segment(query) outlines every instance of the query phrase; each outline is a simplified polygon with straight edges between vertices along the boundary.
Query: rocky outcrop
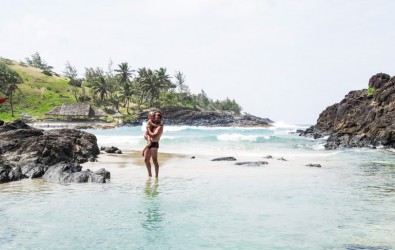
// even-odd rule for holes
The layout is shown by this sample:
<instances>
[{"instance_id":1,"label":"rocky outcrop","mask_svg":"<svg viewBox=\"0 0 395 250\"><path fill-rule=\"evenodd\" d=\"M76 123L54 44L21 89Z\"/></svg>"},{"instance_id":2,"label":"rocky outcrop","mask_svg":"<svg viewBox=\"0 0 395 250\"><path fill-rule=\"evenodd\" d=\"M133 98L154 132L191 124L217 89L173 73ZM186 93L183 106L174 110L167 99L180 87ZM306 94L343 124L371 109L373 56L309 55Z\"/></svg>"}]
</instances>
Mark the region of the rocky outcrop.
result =
<instances>
[{"instance_id":1,"label":"rocky outcrop","mask_svg":"<svg viewBox=\"0 0 395 250\"><path fill-rule=\"evenodd\" d=\"M335 149L341 147L372 147L383 146L387 148L395 148L395 77L391 77L386 74L380 73L371 77L369 81L370 92L366 89L349 92L342 101L326 108L320 115L316 125L306 130L301 135L317 138L325 136L329 136L325 147L327 149Z\"/></svg>"},{"instance_id":2,"label":"rocky outcrop","mask_svg":"<svg viewBox=\"0 0 395 250\"><path fill-rule=\"evenodd\" d=\"M25 178L37 178L42 176L55 165L61 162L70 163L84 163L97 157L100 152L97 143L97 138L93 135L82 131L71 129L49 130L43 130L34 128L27 125L18 119L17 121L3 124L0 128L0 183L5 182L19 180Z\"/></svg>"},{"instance_id":3,"label":"rocky outcrop","mask_svg":"<svg viewBox=\"0 0 395 250\"><path fill-rule=\"evenodd\" d=\"M109 172L103 169L101 169L95 172L90 171L89 169L82 171L82 167L78 164L72 163L59 163L52 166L47 170L43 176L43 180L48 182L67 183L79 183L90 182L105 183L107 178L109 180Z\"/></svg>"},{"instance_id":4,"label":"rocky outcrop","mask_svg":"<svg viewBox=\"0 0 395 250\"><path fill-rule=\"evenodd\" d=\"M167 125L177 125L200 126L222 126L229 127L233 126L248 127L267 127L274 122L267 118L262 118L254 116L249 114L237 115L230 112L204 111L195 108L177 107L166 107L160 109L163 116L164 122ZM140 125L147 120L148 112L143 112L139 114L138 118L132 121L126 121L124 125Z\"/></svg>"}]
</instances>

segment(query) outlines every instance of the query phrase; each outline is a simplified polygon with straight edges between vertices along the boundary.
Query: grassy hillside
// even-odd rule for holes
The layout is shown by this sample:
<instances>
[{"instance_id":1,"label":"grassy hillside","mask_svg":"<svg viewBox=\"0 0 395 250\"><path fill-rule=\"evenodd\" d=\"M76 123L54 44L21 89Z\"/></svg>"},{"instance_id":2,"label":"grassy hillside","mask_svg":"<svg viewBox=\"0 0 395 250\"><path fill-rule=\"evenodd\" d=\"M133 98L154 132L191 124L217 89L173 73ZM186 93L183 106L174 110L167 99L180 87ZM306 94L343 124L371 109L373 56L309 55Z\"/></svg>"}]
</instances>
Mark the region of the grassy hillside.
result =
<instances>
[{"instance_id":1,"label":"grassy hillside","mask_svg":"<svg viewBox=\"0 0 395 250\"><path fill-rule=\"evenodd\" d=\"M54 107L60 105L64 102L74 103L76 102L70 91L73 87L68 84L68 79L66 78L55 76L48 76L42 73L41 69L36 68L19 63L20 62L11 61L9 67L16 71L23 79L23 83L18 85L20 91L17 91L14 100L14 112L15 118L11 117L11 111L10 104L8 101L4 103L0 104L0 120L8 121L21 118L21 114L25 112L36 118L45 118L45 113Z\"/></svg>"}]
</instances>

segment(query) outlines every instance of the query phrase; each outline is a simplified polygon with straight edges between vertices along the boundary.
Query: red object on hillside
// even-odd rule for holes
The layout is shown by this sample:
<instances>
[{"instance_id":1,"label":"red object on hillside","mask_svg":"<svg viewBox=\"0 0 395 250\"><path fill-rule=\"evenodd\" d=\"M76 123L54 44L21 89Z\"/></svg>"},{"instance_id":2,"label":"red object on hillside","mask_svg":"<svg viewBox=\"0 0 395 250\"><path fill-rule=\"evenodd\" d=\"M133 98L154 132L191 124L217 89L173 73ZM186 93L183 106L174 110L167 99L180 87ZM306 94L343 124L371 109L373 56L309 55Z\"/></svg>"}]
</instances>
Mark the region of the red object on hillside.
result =
<instances>
[{"instance_id":1,"label":"red object on hillside","mask_svg":"<svg viewBox=\"0 0 395 250\"><path fill-rule=\"evenodd\" d=\"M2 103L8 100L8 98L0 98L0 103Z\"/></svg>"}]
</instances>

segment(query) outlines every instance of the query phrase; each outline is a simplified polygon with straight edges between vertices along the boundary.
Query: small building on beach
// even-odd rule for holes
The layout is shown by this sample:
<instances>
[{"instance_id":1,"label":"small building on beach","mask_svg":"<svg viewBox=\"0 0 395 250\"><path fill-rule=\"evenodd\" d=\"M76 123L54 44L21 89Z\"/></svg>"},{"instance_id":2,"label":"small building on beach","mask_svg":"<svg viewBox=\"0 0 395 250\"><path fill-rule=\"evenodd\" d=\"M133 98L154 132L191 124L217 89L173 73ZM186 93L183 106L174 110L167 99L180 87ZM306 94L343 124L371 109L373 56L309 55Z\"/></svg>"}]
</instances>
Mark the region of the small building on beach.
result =
<instances>
[{"instance_id":1,"label":"small building on beach","mask_svg":"<svg viewBox=\"0 0 395 250\"><path fill-rule=\"evenodd\" d=\"M48 118L49 117L57 119L73 120L77 120L98 119L103 118L108 116L105 112L97 108L93 108L90 104L84 103L75 104L67 103L63 103L62 106L57 106L45 114Z\"/></svg>"}]
</instances>

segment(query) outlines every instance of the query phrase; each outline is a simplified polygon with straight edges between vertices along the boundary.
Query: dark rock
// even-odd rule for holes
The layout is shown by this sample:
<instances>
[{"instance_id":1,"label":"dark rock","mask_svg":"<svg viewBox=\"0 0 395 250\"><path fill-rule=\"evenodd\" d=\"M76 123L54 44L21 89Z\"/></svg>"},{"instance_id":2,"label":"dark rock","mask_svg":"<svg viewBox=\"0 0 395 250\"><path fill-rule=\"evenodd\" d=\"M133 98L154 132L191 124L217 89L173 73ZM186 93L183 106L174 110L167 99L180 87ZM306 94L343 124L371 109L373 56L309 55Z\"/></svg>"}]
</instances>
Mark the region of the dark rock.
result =
<instances>
[{"instance_id":1,"label":"dark rock","mask_svg":"<svg viewBox=\"0 0 395 250\"><path fill-rule=\"evenodd\" d=\"M123 154L121 153L123 152L116 147L113 146L109 147L104 147L103 151L104 150L106 153L110 153Z\"/></svg>"},{"instance_id":2,"label":"dark rock","mask_svg":"<svg viewBox=\"0 0 395 250\"><path fill-rule=\"evenodd\" d=\"M195 156L192 156L191 159L195 159Z\"/></svg>"},{"instance_id":3,"label":"dark rock","mask_svg":"<svg viewBox=\"0 0 395 250\"><path fill-rule=\"evenodd\" d=\"M282 158L279 158L276 160L287 161L285 158L281 157Z\"/></svg>"},{"instance_id":4,"label":"dark rock","mask_svg":"<svg viewBox=\"0 0 395 250\"><path fill-rule=\"evenodd\" d=\"M31 127L26 124L21 120L15 120L15 121L3 124L0 129L0 133L6 132L11 130L24 129L32 129Z\"/></svg>"},{"instance_id":5,"label":"dark rock","mask_svg":"<svg viewBox=\"0 0 395 250\"><path fill-rule=\"evenodd\" d=\"M26 177L31 179L36 178L42 177L42 176L48 168L49 167L42 164L30 163L27 164L22 166L21 169L22 174Z\"/></svg>"},{"instance_id":6,"label":"dark rock","mask_svg":"<svg viewBox=\"0 0 395 250\"><path fill-rule=\"evenodd\" d=\"M96 138L94 135L81 131L71 129L49 130L45 131L38 129L23 126L18 122L8 123L0 128L0 136L2 139L0 142L0 150L2 157L6 159L16 166L21 166L30 163L38 163L50 166L62 161L71 162L86 162L90 156L96 157L100 153L97 145Z\"/></svg>"},{"instance_id":7,"label":"dark rock","mask_svg":"<svg viewBox=\"0 0 395 250\"><path fill-rule=\"evenodd\" d=\"M4 121L0 120L0 126L3 126L4 125Z\"/></svg>"},{"instance_id":8,"label":"dark rock","mask_svg":"<svg viewBox=\"0 0 395 250\"><path fill-rule=\"evenodd\" d=\"M326 108L320 115L316 125L306 130L306 131L300 135L318 138L329 135L325 148L330 149L358 147L366 147L373 148L379 146L383 146L386 148L395 148L395 124L394 120L395 114L395 78L383 73L379 73L372 77L369 82L369 86L376 89L375 94L369 94L366 89L349 92L342 101Z\"/></svg>"},{"instance_id":9,"label":"dark rock","mask_svg":"<svg viewBox=\"0 0 395 250\"><path fill-rule=\"evenodd\" d=\"M90 158L96 158L100 152L97 143L97 138L93 135L82 131L71 129L49 130L44 130L33 128L27 125L20 120L3 124L0 128L0 157L2 163L1 182L17 180L23 178L37 178L43 175L51 167L59 162L80 163L86 162ZM5 179L6 172L8 176Z\"/></svg>"},{"instance_id":10,"label":"dark rock","mask_svg":"<svg viewBox=\"0 0 395 250\"><path fill-rule=\"evenodd\" d=\"M21 168L20 167L16 167L14 168L9 172L8 176L8 180L11 181L17 181L23 179L24 177L21 171Z\"/></svg>"},{"instance_id":11,"label":"dark rock","mask_svg":"<svg viewBox=\"0 0 395 250\"><path fill-rule=\"evenodd\" d=\"M310 167L314 167L321 168L321 165L319 164L307 164L306 166Z\"/></svg>"},{"instance_id":12,"label":"dark rock","mask_svg":"<svg viewBox=\"0 0 395 250\"><path fill-rule=\"evenodd\" d=\"M259 166L266 165L269 163L265 161L257 161L255 162L239 162L235 163L235 165L248 166Z\"/></svg>"},{"instance_id":13,"label":"dark rock","mask_svg":"<svg viewBox=\"0 0 395 250\"><path fill-rule=\"evenodd\" d=\"M78 183L91 182L106 183L106 173L104 173L105 170L99 172L100 174L95 173L89 170L81 171L82 167L80 165L73 163L58 163L48 169L43 176L43 180L47 182L68 183Z\"/></svg>"},{"instance_id":14,"label":"dark rock","mask_svg":"<svg viewBox=\"0 0 395 250\"><path fill-rule=\"evenodd\" d=\"M270 159L272 159L274 158L270 155L268 155L262 158Z\"/></svg>"},{"instance_id":15,"label":"dark rock","mask_svg":"<svg viewBox=\"0 0 395 250\"><path fill-rule=\"evenodd\" d=\"M168 125L178 125L201 126L233 126L252 127L256 126L263 127L268 127L273 121L267 118L262 118L247 114L238 115L231 112L205 111L196 108L176 107L165 107L160 110L162 114L164 119L164 123ZM130 121L126 121L124 125L135 125L139 126L147 120L148 111L139 114L136 120Z\"/></svg>"},{"instance_id":16,"label":"dark rock","mask_svg":"<svg viewBox=\"0 0 395 250\"><path fill-rule=\"evenodd\" d=\"M13 168L7 163L5 163L0 157L0 183L2 183L12 181L10 178L11 177L16 173L11 171L13 171Z\"/></svg>"},{"instance_id":17,"label":"dark rock","mask_svg":"<svg viewBox=\"0 0 395 250\"><path fill-rule=\"evenodd\" d=\"M392 250L393 248L389 246L379 246L370 245L356 244L346 244L340 249L351 250Z\"/></svg>"},{"instance_id":18,"label":"dark rock","mask_svg":"<svg viewBox=\"0 0 395 250\"><path fill-rule=\"evenodd\" d=\"M97 159L93 157L89 157L88 160L90 162L97 162Z\"/></svg>"},{"instance_id":19,"label":"dark rock","mask_svg":"<svg viewBox=\"0 0 395 250\"><path fill-rule=\"evenodd\" d=\"M382 87L388 82L389 82L390 78L391 78L390 75L383 73L378 73L370 78L368 86L371 87L375 88L376 90Z\"/></svg>"},{"instance_id":20,"label":"dark rock","mask_svg":"<svg viewBox=\"0 0 395 250\"><path fill-rule=\"evenodd\" d=\"M237 159L233 157L220 157L222 158L217 158L211 160L213 161L236 161Z\"/></svg>"},{"instance_id":21,"label":"dark rock","mask_svg":"<svg viewBox=\"0 0 395 250\"><path fill-rule=\"evenodd\" d=\"M123 124L125 126L141 126L141 125L143 121L139 120L131 120L127 121L124 121Z\"/></svg>"},{"instance_id":22,"label":"dark rock","mask_svg":"<svg viewBox=\"0 0 395 250\"><path fill-rule=\"evenodd\" d=\"M329 133L319 130L314 126L310 126L312 127L308 128L305 130L303 131L302 129L301 132L300 131L299 136L304 136L309 138L313 138L316 139L321 138L328 135Z\"/></svg>"},{"instance_id":23,"label":"dark rock","mask_svg":"<svg viewBox=\"0 0 395 250\"><path fill-rule=\"evenodd\" d=\"M103 168L100 169L94 172L95 174L103 176L105 179L110 179L111 175L109 171L107 171Z\"/></svg>"}]
</instances>

